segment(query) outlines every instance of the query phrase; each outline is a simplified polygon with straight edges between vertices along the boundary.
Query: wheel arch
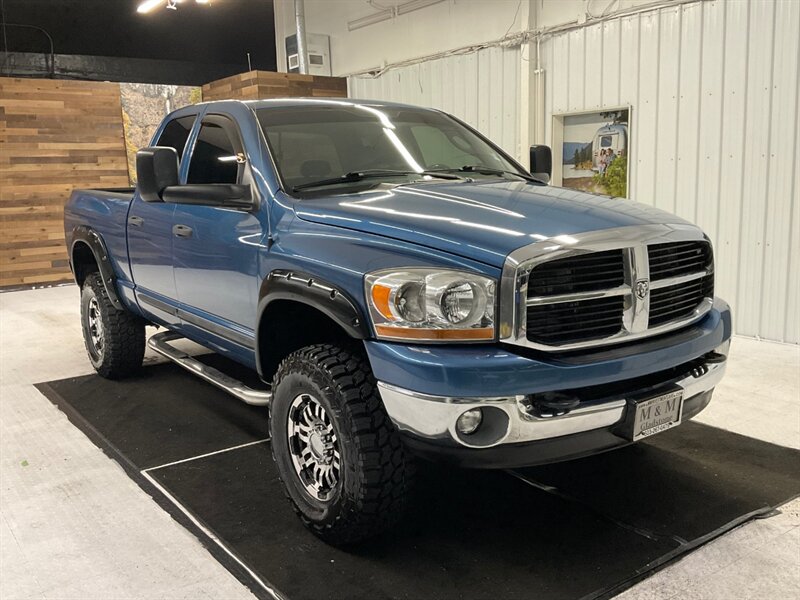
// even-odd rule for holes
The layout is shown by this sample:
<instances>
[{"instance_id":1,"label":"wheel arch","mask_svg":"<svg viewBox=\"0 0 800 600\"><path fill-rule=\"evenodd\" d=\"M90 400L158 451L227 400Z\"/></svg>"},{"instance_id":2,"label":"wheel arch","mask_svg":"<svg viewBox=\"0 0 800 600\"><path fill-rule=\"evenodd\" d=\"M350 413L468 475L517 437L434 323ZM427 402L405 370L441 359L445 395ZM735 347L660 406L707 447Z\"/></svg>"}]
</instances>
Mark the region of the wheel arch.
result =
<instances>
[{"instance_id":1,"label":"wheel arch","mask_svg":"<svg viewBox=\"0 0 800 600\"><path fill-rule=\"evenodd\" d=\"M86 278L90 273L99 272L110 301L116 309L124 309L116 292L116 275L111 264L105 243L99 233L87 226L78 226L73 232L70 253L70 263L75 280L79 287L83 285Z\"/></svg>"},{"instance_id":2,"label":"wheel arch","mask_svg":"<svg viewBox=\"0 0 800 600\"><path fill-rule=\"evenodd\" d=\"M257 370L262 379L269 380L284 357L296 350L315 343L353 343L370 338L370 332L366 322L356 304L345 292L330 284L306 273L283 270L277 270L270 273L262 284L259 296L258 315L255 341Z\"/></svg>"}]
</instances>

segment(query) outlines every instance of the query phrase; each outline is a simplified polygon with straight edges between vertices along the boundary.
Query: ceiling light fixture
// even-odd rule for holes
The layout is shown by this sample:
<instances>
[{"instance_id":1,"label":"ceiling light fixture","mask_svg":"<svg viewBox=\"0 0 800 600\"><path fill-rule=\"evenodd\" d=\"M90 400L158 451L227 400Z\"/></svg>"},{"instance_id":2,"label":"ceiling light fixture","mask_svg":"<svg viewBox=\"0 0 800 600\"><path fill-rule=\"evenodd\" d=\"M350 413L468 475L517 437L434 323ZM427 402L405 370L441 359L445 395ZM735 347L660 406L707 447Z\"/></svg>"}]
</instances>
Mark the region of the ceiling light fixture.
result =
<instances>
[{"instance_id":1,"label":"ceiling light fixture","mask_svg":"<svg viewBox=\"0 0 800 600\"><path fill-rule=\"evenodd\" d=\"M144 0L137 8L137 12L142 14L147 13L163 4L165 8L172 10L177 10L179 4L186 0ZM195 4L207 5L211 5L211 0L195 0Z\"/></svg>"},{"instance_id":2,"label":"ceiling light fixture","mask_svg":"<svg viewBox=\"0 0 800 600\"><path fill-rule=\"evenodd\" d=\"M137 9L137 13L146 13L150 11L158 6L164 2L164 0L146 0L140 4Z\"/></svg>"}]
</instances>

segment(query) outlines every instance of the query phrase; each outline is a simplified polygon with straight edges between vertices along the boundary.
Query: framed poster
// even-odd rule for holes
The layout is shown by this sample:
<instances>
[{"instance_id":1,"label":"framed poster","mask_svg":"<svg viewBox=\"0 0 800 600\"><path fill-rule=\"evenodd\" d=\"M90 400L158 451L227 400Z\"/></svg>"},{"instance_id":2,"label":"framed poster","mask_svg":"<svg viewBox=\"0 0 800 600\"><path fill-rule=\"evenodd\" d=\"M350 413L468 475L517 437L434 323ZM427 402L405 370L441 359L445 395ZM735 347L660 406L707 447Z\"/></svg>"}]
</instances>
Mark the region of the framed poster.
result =
<instances>
[{"instance_id":1,"label":"framed poster","mask_svg":"<svg viewBox=\"0 0 800 600\"><path fill-rule=\"evenodd\" d=\"M628 198L630 139L630 106L589 112L554 115L553 120L554 184L593 193Z\"/></svg>"}]
</instances>

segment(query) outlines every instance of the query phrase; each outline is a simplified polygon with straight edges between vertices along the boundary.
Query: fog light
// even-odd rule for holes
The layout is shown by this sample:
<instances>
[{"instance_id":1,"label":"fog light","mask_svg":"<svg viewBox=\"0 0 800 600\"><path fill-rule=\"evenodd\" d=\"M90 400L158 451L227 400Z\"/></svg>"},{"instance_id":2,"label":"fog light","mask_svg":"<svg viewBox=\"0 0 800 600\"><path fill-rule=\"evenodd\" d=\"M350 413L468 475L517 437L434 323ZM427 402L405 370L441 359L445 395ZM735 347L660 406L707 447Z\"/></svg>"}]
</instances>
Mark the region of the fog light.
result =
<instances>
[{"instance_id":1,"label":"fog light","mask_svg":"<svg viewBox=\"0 0 800 600\"><path fill-rule=\"evenodd\" d=\"M479 427L483 419L482 409L478 408L468 410L460 415L457 420L456 425L458 432L462 434L467 435L474 433Z\"/></svg>"}]
</instances>

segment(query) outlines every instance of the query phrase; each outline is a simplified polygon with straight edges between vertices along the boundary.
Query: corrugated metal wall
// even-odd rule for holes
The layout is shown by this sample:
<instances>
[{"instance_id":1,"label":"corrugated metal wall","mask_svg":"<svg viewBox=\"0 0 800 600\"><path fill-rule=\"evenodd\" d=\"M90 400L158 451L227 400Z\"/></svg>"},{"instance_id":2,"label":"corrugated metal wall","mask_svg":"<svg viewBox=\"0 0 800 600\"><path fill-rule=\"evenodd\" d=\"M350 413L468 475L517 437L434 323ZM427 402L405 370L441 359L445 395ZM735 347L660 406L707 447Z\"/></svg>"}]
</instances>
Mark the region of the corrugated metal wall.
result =
<instances>
[{"instance_id":1,"label":"corrugated metal wall","mask_svg":"<svg viewBox=\"0 0 800 600\"><path fill-rule=\"evenodd\" d=\"M733 304L737 333L781 341L800 343L800 104L800 0L718 0L686 4L619 18L548 38L541 45L545 80L546 139L552 140L552 115L626 105L631 105L631 197L678 214L704 228L714 243L717 256L717 293ZM522 156L521 111L534 109L523 105L526 91L520 89L520 70L532 64L522 60L519 48L489 48L473 54L453 56L393 70L376 79L349 77L350 97L385 99L438 107L467 120L513 155Z\"/></svg>"},{"instance_id":2,"label":"corrugated metal wall","mask_svg":"<svg viewBox=\"0 0 800 600\"><path fill-rule=\"evenodd\" d=\"M493 47L469 54L451 56L391 70L378 78L348 77L349 96L353 98L388 100L438 108L457 116L478 129L514 156L518 155L520 124L520 91L519 87L521 64L520 47L508 48Z\"/></svg>"},{"instance_id":3,"label":"corrugated metal wall","mask_svg":"<svg viewBox=\"0 0 800 600\"><path fill-rule=\"evenodd\" d=\"M737 333L781 341L800 342L800 170L799 107L800 57L800 0L733 0L688 4L605 22L554 37L541 45L546 73L546 109L547 139L551 139L552 115L620 105L632 105L631 144L631 198L674 212L703 227L713 240L717 257L717 292L734 306Z\"/></svg>"}]
</instances>

